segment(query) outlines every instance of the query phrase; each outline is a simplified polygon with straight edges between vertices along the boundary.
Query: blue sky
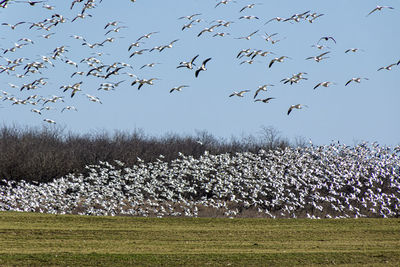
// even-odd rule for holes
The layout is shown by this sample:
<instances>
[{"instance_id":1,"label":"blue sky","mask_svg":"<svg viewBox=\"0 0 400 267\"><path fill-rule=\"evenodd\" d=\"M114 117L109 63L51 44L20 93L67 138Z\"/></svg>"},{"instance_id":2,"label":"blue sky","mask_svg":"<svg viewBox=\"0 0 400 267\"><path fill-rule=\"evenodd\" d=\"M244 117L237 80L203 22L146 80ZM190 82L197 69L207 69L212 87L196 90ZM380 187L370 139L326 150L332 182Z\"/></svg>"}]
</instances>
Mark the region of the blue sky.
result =
<instances>
[{"instance_id":1,"label":"blue sky","mask_svg":"<svg viewBox=\"0 0 400 267\"><path fill-rule=\"evenodd\" d=\"M67 130L80 133L142 129L146 134L160 136L171 133L195 135L196 130L205 130L218 137L240 136L249 134L258 135L262 126L272 126L292 141L300 135L316 144L327 144L336 140L350 145L361 141L378 142L383 145L395 145L400 143L400 89L398 85L400 77L400 64L393 67L391 71L377 69L399 61L400 29L397 25L400 12L400 5L395 1L344 0L330 1L277 1L273 3L261 1L253 8L238 12L241 8L254 2L237 0L214 7L219 1L209 0L143 0L95 1L96 7L84 12L90 16L70 22L82 9L82 3L78 3L70 10L71 1L49 1L31 6L26 3L10 3L7 8L0 8L0 23L39 22L57 13L68 19L47 31L36 27L29 29L32 23L23 23L12 30L9 26L1 25L0 47L8 49L25 41L17 41L24 37L32 39L35 44L29 44L13 52L0 51L3 56L11 60L22 57L28 58L14 71L0 73L0 89L21 100L35 94L41 97L64 96L64 102L47 103L53 110L43 110L41 115L30 110L43 108L41 100L35 107L31 104L13 104L13 100L0 101L1 122L6 125L36 126L49 125L42 119L51 119ZM88 72L91 68L81 59L94 56L107 66L115 62L124 62L132 65L105 79L87 75L70 77L76 71ZM41 55L51 56L55 48L64 45L68 51L53 61L54 67L48 64L38 73L18 78L13 74L23 74L26 63L42 60ZM312 23L305 20L298 22L265 22L275 17L287 18L307 11L323 14ZM257 56L252 64L239 64L248 57L235 58L239 51L247 48L274 52L266 57ZM211 57L204 71L196 79L193 70L177 67L181 61L187 61L199 54L195 62L199 66L204 59ZM149 52L129 57L133 51L167 44L178 38L171 49ZM73 39L71 35L83 36L89 43L102 42L108 37L114 37L115 41L93 49L82 45L82 40ZM129 77L126 72L133 73L140 79L157 78L152 85L145 85L139 90L130 84L135 78ZM254 93L262 84L275 84L265 92L260 92L259 98L274 97L269 103L254 102ZM37 89L20 91L20 87L41 77L46 77L47 84ZM279 81L300 72L307 72L306 79L289 86ZM182 27L189 20L177 18L196 13L202 21L183 31ZM63 92L60 86L82 82L81 91L71 98L71 91ZM228 27L218 27L197 37L200 31L215 24L218 19L234 22ZM106 35L105 24L115 20L120 21L118 25L126 27ZM157 32L129 52L127 47L141 36L150 32ZM125 81L111 91L98 90L100 83ZM279 33L272 38L282 40L272 45L261 37L264 33ZM313 47L324 36L332 36L337 42L321 40L318 44L330 46L323 51ZM291 58L267 68L272 58L284 55ZM318 55L329 50L328 58L318 62L305 58ZM309 106L287 115L288 108L296 103ZM250 90L244 97L228 97L233 91ZM395 9L386 8L365 16L378 5L388 5ZM345 83L353 77L369 78L358 83L352 82L346 87ZM335 82L332 86L312 88L317 84L326 81ZM171 87L189 85L180 92L169 93ZM102 104L89 101L85 93L98 97ZM257 31L250 40L234 39ZM67 105L75 106L78 111L60 111ZM231 35L212 37L215 32L225 32ZM238 19L247 15L256 16L260 19ZM345 53L348 48L359 48L361 51ZM68 59L77 63L78 68L64 62ZM143 65L154 62L159 64L141 69ZM0 57L0 64L7 68L7 61ZM53 10L42 8L43 4L54 6ZM54 32L48 40L40 36ZM93 55L92 52L104 52L102 56ZM13 89L8 83L18 86Z\"/></svg>"}]
</instances>

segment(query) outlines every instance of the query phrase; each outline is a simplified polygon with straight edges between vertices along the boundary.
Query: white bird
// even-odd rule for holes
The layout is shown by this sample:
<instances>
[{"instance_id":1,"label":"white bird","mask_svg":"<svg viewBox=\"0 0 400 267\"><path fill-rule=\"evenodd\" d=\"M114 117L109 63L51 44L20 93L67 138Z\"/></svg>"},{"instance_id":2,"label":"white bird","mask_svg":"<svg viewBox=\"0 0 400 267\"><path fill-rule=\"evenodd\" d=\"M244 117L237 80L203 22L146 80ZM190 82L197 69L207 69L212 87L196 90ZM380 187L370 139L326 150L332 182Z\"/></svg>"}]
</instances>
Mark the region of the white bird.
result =
<instances>
[{"instance_id":1,"label":"white bird","mask_svg":"<svg viewBox=\"0 0 400 267\"><path fill-rule=\"evenodd\" d=\"M314 47L321 50L325 48L331 49L330 48L330 47L322 45L316 44L317 45L313 45L310 47Z\"/></svg>"},{"instance_id":2,"label":"white bird","mask_svg":"<svg viewBox=\"0 0 400 267\"><path fill-rule=\"evenodd\" d=\"M233 0L222 0L216 4L215 8L222 4L226 4L225 5L229 3L230 2ZM233 2L237 2L235 1L233 1Z\"/></svg>"},{"instance_id":3,"label":"white bird","mask_svg":"<svg viewBox=\"0 0 400 267\"><path fill-rule=\"evenodd\" d=\"M78 72L75 72L70 76L71 78L76 75L81 75L81 76L85 74L85 72L80 71L76 71Z\"/></svg>"},{"instance_id":4,"label":"white bird","mask_svg":"<svg viewBox=\"0 0 400 267\"><path fill-rule=\"evenodd\" d=\"M262 38L266 40L266 42L270 41L271 40L273 39L271 38L279 33L274 33L270 35L267 33L264 34L266 35L261 35Z\"/></svg>"},{"instance_id":5,"label":"white bird","mask_svg":"<svg viewBox=\"0 0 400 267\"><path fill-rule=\"evenodd\" d=\"M16 27L16 26L20 25L26 22L19 22L13 25L8 23L3 23L0 25L4 25L9 26L13 31Z\"/></svg>"},{"instance_id":6,"label":"white bird","mask_svg":"<svg viewBox=\"0 0 400 267\"><path fill-rule=\"evenodd\" d=\"M77 63L74 62L68 59L66 59L65 62L66 63L70 65L75 66L77 69L78 67Z\"/></svg>"},{"instance_id":7,"label":"white bird","mask_svg":"<svg viewBox=\"0 0 400 267\"><path fill-rule=\"evenodd\" d=\"M193 18L193 17L201 15L200 13L195 13L197 14L194 14L186 16L179 17L178 19L185 19L192 20Z\"/></svg>"},{"instance_id":8,"label":"white bird","mask_svg":"<svg viewBox=\"0 0 400 267\"><path fill-rule=\"evenodd\" d=\"M119 22L120 24L120 21L110 21L112 22L108 22L105 26L104 29L105 29L110 26L117 26Z\"/></svg>"},{"instance_id":9,"label":"white bird","mask_svg":"<svg viewBox=\"0 0 400 267\"><path fill-rule=\"evenodd\" d=\"M393 7L389 6L379 6L379 5L377 6L370 12L365 16L368 16L374 12L377 11L381 11L383 8L394 9Z\"/></svg>"},{"instance_id":10,"label":"white bird","mask_svg":"<svg viewBox=\"0 0 400 267\"><path fill-rule=\"evenodd\" d=\"M140 45L140 43L143 43L138 41L136 42L131 43L129 47L128 46L128 51L129 51L134 47L139 47Z\"/></svg>"},{"instance_id":11,"label":"white bird","mask_svg":"<svg viewBox=\"0 0 400 267\"><path fill-rule=\"evenodd\" d=\"M218 27L219 25L220 24L215 24L217 25L214 25L210 27L206 28L208 27L204 28L202 31L201 30L197 36L198 37L200 37L203 33L208 32L213 32L214 28Z\"/></svg>"},{"instance_id":12,"label":"white bird","mask_svg":"<svg viewBox=\"0 0 400 267\"><path fill-rule=\"evenodd\" d=\"M194 62L199 55L197 55L190 60L192 61L186 62L184 61L180 62L179 66L176 67L179 68L185 67L189 69L193 69L193 66L195 66Z\"/></svg>"},{"instance_id":13,"label":"white bird","mask_svg":"<svg viewBox=\"0 0 400 267\"><path fill-rule=\"evenodd\" d=\"M286 56L282 56L280 57L279 57L272 59L270 63L269 64L269 68L271 68L271 67L274 63L275 62L284 62L282 61L286 58L290 58L289 59L291 58Z\"/></svg>"},{"instance_id":14,"label":"white bird","mask_svg":"<svg viewBox=\"0 0 400 267\"><path fill-rule=\"evenodd\" d=\"M351 48L346 50L345 49L345 53L351 52L364 51L364 50L357 48Z\"/></svg>"},{"instance_id":15,"label":"white bird","mask_svg":"<svg viewBox=\"0 0 400 267\"><path fill-rule=\"evenodd\" d=\"M76 107L72 106L68 106L64 107L61 111L62 112L65 110L73 110L77 111Z\"/></svg>"},{"instance_id":16,"label":"white bird","mask_svg":"<svg viewBox=\"0 0 400 267\"><path fill-rule=\"evenodd\" d=\"M190 86L187 85L180 85L182 86L174 87L170 90L170 94L171 93L174 91L181 91L183 88L188 87Z\"/></svg>"},{"instance_id":17,"label":"white bird","mask_svg":"<svg viewBox=\"0 0 400 267\"><path fill-rule=\"evenodd\" d=\"M236 39L243 39L250 40L252 36L258 32L260 30L257 30L248 35L247 36L235 38Z\"/></svg>"},{"instance_id":18,"label":"white bird","mask_svg":"<svg viewBox=\"0 0 400 267\"><path fill-rule=\"evenodd\" d=\"M139 69L142 69L146 67L153 67L157 64L162 64L160 63L149 63L147 64L146 64L140 67L142 68Z\"/></svg>"},{"instance_id":19,"label":"white bird","mask_svg":"<svg viewBox=\"0 0 400 267\"><path fill-rule=\"evenodd\" d=\"M315 86L314 87L313 89L315 89L319 87L320 86L328 87L333 84L335 84L334 82L327 81L319 83Z\"/></svg>"},{"instance_id":20,"label":"white bird","mask_svg":"<svg viewBox=\"0 0 400 267\"><path fill-rule=\"evenodd\" d=\"M49 119L45 119L42 121L44 121L51 124L55 124L57 123L53 120Z\"/></svg>"},{"instance_id":21,"label":"white bird","mask_svg":"<svg viewBox=\"0 0 400 267\"><path fill-rule=\"evenodd\" d=\"M79 13L78 15L71 20L71 22L73 22L77 19L79 18L83 19L87 17L86 16L92 17L92 15L83 13Z\"/></svg>"},{"instance_id":22,"label":"white bird","mask_svg":"<svg viewBox=\"0 0 400 267\"><path fill-rule=\"evenodd\" d=\"M345 86L347 86L349 83L354 82L360 83L362 79L368 80L370 79L366 78L356 77L358 78L353 78L346 82Z\"/></svg>"},{"instance_id":23,"label":"white bird","mask_svg":"<svg viewBox=\"0 0 400 267\"><path fill-rule=\"evenodd\" d=\"M174 43L178 41L180 39L177 39L172 41L167 45L162 46L162 48L158 51L162 52L164 49L168 48L172 48Z\"/></svg>"},{"instance_id":24,"label":"white bird","mask_svg":"<svg viewBox=\"0 0 400 267\"><path fill-rule=\"evenodd\" d=\"M320 41L323 40L328 41L330 38L336 45L336 40L331 36L325 36L321 37L317 43L318 45Z\"/></svg>"},{"instance_id":25,"label":"white bird","mask_svg":"<svg viewBox=\"0 0 400 267\"><path fill-rule=\"evenodd\" d=\"M256 16L242 16L238 18L241 19L247 19L249 20L254 19L260 19Z\"/></svg>"},{"instance_id":26,"label":"white bird","mask_svg":"<svg viewBox=\"0 0 400 267\"><path fill-rule=\"evenodd\" d=\"M394 63L392 64L391 64L385 67L380 67L377 71L383 70L383 69L387 70L391 70L393 66L399 65L395 63Z\"/></svg>"},{"instance_id":27,"label":"white bird","mask_svg":"<svg viewBox=\"0 0 400 267\"><path fill-rule=\"evenodd\" d=\"M324 57L322 56L329 54L327 53L331 53L329 51L327 52L325 52L319 55L312 57L305 58L307 59L305 60L313 59L317 62L319 62L323 60L323 59L330 58L328 57Z\"/></svg>"},{"instance_id":28,"label":"white bird","mask_svg":"<svg viewBox=\"0 0 400 267\"><path fill-rule=\"evenodd\" d=\"M195 73L195 77L197 78L200 72L201 71L205 71L207 70L206 67L207 62L211 60L213 58L207 58L207 59L203 61L201 66L197 69Z\"/></svg>"},{"instance_id":29,"label":"white bird","mask_svg":"<svg viewBox=\"0 0 400 267\"><path fill-rule=\"evenodd\" d=\"M143 53L144 52L150 50L148 49L142 49L140 50L135 51L129 56L131 59L132 56L137 55L142 55Z\"/></svg>"},{"instance_id":30,"label":"white bird","mask_svg":"<svg viewBox=\"0 0 400 267\"><path fill-rule=\"evenodd\" d=\"M158 33L159 32L151 32L149 33L144 35L138 38L136 41L137 42L144 38L148 38L147 39L151 37L151 35Z\"/></svg>"},{"instance_id":31,"label":"white bird","mask_svg":"<svg viewBox=\"0 0 400 267\"><path fill-rule=\"evenodd\" d=\"M267 97L269 98L262 99L258 99L254 100L254 102L258 102L259 101L265 103L269 103L270 100L275 99L274 97Z\"/></svg>"},{"instance_id":32,"label":"white bird","mask_svg":"<svg viewBox=\"0 0 400 267\"><path fill-rule=\"evenodd\" d=\"M272 84L265 84L263 85L258 87L258 90L257 88L256 92L254 96L254 100L256 98L260 91L267 91L267 87L270 86L275 86Z\"/></svg>"},{"instance_id":33,"label":"white bird","mask_svg":"<svg viewBox=\"0 0 400 267\"><path fill-rule=\"evenodd\" d=\"M289 115L293 109L302 109L304 107L309 107L306 105L301 104L297 104L295 105L291 105L288 110L287 115Z\"/></svg>"},{"instance_id":34,"label":"white bird","mask_svg":"<svg viewBox=\"0 0 400 267\"><path fill-rule=\"evenodd\" d=\"M284 19L286 18L276 17L274 18L273 18L267 21L264 25L265 25L270 22L275 20L279 22L282 21L286 20Z\"/></svg>"},{"instance_id":35,"label":"white bird","mask_svg":"<svg viewBox=\"0 0 400 267\"><path fill-rule=\"evenodd\" d=\"M105 34L106 35L112 32L119 32L121 29L126 28L128 27L124 26L119 26L119 27L112 29L108 30Z\"/></svg>"},{"instance_id":36,"label":"white bird","mask_svg":"<svg viewBox=\"0 0 400 267\"><path fill-rule=\"evenodd\" d=\"M243 96L246 92L250 92L250 90L243 90L238 92L236 91L229 95L229 97L235 96L242 97L243 97Z\"/></svg>"},{"instance_id":37,"label":"white bird","mask_svg":"<svg viewBox=\"0 0 400 267\"><path fill-rule=\"evenodd\" d=\"M212 36L214 37L218 36L223 37L229 35L230 35L230 33L220 32L221 33L216 33Z\"/></svg>"},{"instance_id":38,"label":"white bird","mask_svg":"<svg viewBox=\"0 0 400 267\"><path fill-rule=\"evenodd\" d=\"M251 3L253 4L249 4L240 9L239 13L240 12L241 12L248 8L250 9L251 8L255 7L255 5L261 5L261 3Z\"/></svg>"},{"instance_id":39,"label":"white bird","mask_svg":"<svg viewBox=\"0 0 400 267\"><path fill-rule=\"evenodd\" d=\"M37 114L41 115L41 111L37 109L31 109L31 112L37 113Z\"/></svg>"}]
</instances>

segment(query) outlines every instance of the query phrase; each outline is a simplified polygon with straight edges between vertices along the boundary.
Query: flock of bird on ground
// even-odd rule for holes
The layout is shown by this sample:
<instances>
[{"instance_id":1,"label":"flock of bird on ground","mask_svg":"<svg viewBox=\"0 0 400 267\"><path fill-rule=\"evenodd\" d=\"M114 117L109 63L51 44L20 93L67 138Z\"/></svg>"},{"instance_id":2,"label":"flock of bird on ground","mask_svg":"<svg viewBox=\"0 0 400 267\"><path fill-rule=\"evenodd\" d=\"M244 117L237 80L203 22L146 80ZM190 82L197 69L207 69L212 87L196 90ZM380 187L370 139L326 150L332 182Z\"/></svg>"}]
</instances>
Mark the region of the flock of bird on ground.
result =
<instances>
[{"instance_id":1,"label":"flock of bird on ground","mask_svg":"<svg viewBox=\"0 0 400 267\"><path fill-rule=\"evenodd\" d=\"M115 62L107 65L99 58L105 53L95 50L124 37L108 37L129 28L121 22L116 20L107 22L104 26L104 40L100 42L90 43L83 36L71 35L73 39L80 40L82 46L86 46L92 50L91 55L76 62L67 57L68 47L63 45L55 48L50 54L41 56L37 59L23 57L12 59L6 57L28 45L35 45L34 41L27 37L20 38L12 47L2 47L1 58L0 75L13 75L21 79L28 79L34 76L42 76L44 71L50 66L55 67L54 61L60 61L71 66L77 70L71 74L70 78L81 76L82 81L62 85L58 88L72 98L76 96L78 92L83 92L84 77L92 76L102 80L97 89L107 91L114 90L128 78L115 82L106 82L112 77L123 75L134 79L129 83L140 91L141 87L154 85L160 78L155 77L147 78L140 78L135 74L128 71L135 68L127 62ZM80 13L72 18L67 18L58 13L54 13L48 18L36 22L20 21L13 24L2 22L1 26L15 30L25 25L30 30L46 31L40 38L50 39L56 32L49 32L61 24L94 17L88 13L94 8L98 7L102 0L96 4L96 0L73 0L70 7L71 10L80 9ZM26 98L19 98L8 90L1 90L3 101L10 101L11 105L24 105L43 106L39 108L32 107L31 111L41 115L43 111L54 109L54 107L48 104L64 102L66 96L57 96L45 97L37 94L31 95ZM178 39L150 48L141 48L145 41L160 32L154 31L140 36L126 48L129 54L129 59L155 51L161 52L173 48ZM176 65L176 69L187 69L194 72L194 79L201 79L201 73L207 71L207 66L212 64L213 57L202 57L198 54ZM298 23L304 21L314 23L325 15L320 13L309 10L298 14L294 14L286 18L276 17L266 20L264 25L275 22ZM238 21L227 21L218 19L211 22L211 26L206 27L196 33L197 38L203 38L208 34L213 33L212 37L225 37L232 34L218 30L227 28ZM318 63L330 57L331 51L321 51L330 48L326 45L336 45L337 41L334 36L323 36L317 38L317 43L312 46L321 52L316 55L305 58L305 60L313 60ZM252 49L248 48L238 52L236 58L242 60L239 64L253 64L258 57L266 57L276 53L260 49ZM8 83L11 88L21 90L36 90L46 85L50 78L46 77L31 78L30 82L19 85ZM27 4L33 7L42 7L50 11L54 10L55 6L48 5L48 1L25 1L1 0L0 7L4 8L16 4ZM180 31L185 31L204 21L200 12L176 18L185 22ZM276 39L278 33L269 34L265 33L260 35L261 30L257 29L249 34L234 39L248 40L259 35L268 43L275 44L285 39ZM250 15L244 15L245 12L264 4L260 3L251 3L238 8L238 13L242 15L237 20L261 20L262 18ZM254 102L268 103L276 98L271 96L260 98L256 98L261 92L265 92L274 84L262 84L256 90L254 96ZM284 84L296 84L303 80L307 80L305 71L280 80ZM273 57L267 65L267 69L292 58L285 55ZM367 17L382 10L394 10L392 6L376 6L366 15ZM353 77L344 83L346 87L351 83L359 83L364 80L369 81L368 77ZM252 91L247 89L231 93L228 97L242 97ZM400 59L387 66L379 67L378 71L385 70L389 71L400 64ZM328 87L338 83L330 81L323 81L316 84L313 88ZM287 116L295 109L301 109L308 106L304 104L292 104L287 111ZM191 85L183 84L169 89L170 93L179 92ZM86 93L85 94L89 101L102 104L99 97ZM153 68L161 62L151 62L137 68L139 69ZM236 1L229 0L217 1L215 9ZM77 111L77 107L70 105L62 107L61 112L73 110ZM364 50L359 48L348 48L344 53L354 53ZM46 118L42 121L55 124L54 120ZM82 70L82 64L89 66L87 71Z\"/></svg>"},{"instance_id":2,"label":"flock of bird on ground","mask_svg":"<svg viewBox=\"0 0 400 267\"><path fill-rule=\"evenodd\" d=\"M352 148L345 145L313 146L301 148L272 149L267 151L261 150L257 153L244 152L212 155L206 151L198 158L180 153L178 158L167 162L162 154L153 162L145 162L138 158L138 165L128 166L121 161L105 162L88 166L86 174L70 174L48 183L31 183L24 181L0 180L0 211L36 212L56 214L73 214L103 216L122 215L152 217L178 216L193 217L248 217L271 218L360 218L365 217L398 218L400 214L400 146L393 148L380 146L375 143L370 145L363 143Z\"/></svg>"}]
</instances>

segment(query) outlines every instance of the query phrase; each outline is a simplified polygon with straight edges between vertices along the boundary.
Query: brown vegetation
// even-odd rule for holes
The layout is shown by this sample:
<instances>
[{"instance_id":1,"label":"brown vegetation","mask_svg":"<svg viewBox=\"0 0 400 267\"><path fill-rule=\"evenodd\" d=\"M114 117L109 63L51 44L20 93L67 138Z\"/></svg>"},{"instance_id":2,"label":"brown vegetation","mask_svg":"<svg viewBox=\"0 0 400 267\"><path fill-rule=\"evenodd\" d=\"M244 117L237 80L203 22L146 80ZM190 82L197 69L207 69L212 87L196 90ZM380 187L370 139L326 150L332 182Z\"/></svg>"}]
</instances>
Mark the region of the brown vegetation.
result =
<instances>
[{"instance_id":1,"label":"brown vegetation","mask_svg":"<svg viewBox=\"0 0 400 267\"><path fill-rule=\"evenodd\" d=\"M205 131L197 131L194 136L182 136L175 134L170 134L160 137L147 136L142 130L135 130L131 133L125 132L116 132L112 135L106 132L82 135L70 133L64 133L64 129L51 127L35 128L27 128L3 126L0 130L0 179L46 182L63 176L69 173L85 173L87 165L96 164L100 161L108 161L119 160L131 166L137 163L139 158L146 162L155 161L161 153L166 161L170 161L178 157L178 152L197 158L207 150L211 154L245 152L256 152L262 149L279 149L289 146L289 141L281 137L278 131L271 127L262 127L258 137L250 135L240 138L233 137L229 140L217 138ZM297 146L305 144L296 139Z\"/></svg>"}]
</instances>

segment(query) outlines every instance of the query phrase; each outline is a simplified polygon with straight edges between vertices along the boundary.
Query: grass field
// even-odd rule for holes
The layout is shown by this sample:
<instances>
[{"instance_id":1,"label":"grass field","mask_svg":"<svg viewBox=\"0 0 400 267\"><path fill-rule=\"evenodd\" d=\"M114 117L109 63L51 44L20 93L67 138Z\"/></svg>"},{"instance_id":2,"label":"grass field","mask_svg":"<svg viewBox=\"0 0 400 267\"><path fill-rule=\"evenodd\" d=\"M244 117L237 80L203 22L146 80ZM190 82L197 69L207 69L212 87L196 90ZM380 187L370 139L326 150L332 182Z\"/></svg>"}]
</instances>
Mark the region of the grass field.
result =
<instances>
[{"instance_id":1,"label":"grass field","mask_svg":"<svg viewBox=\"0 0 400 267\"><path fill-rule=\"evenodd\" d=\"M130 266L134 265L145 266L168 266L181 265L204 266L275 266L312 265L339 265L398 266L400 259L400 219L332 219L326 220L290 219L225 219L203 218L163 218L101 217L62 215L50 215L31 213L0 212L0 266Z\"/></svg>"}]
</instances>

